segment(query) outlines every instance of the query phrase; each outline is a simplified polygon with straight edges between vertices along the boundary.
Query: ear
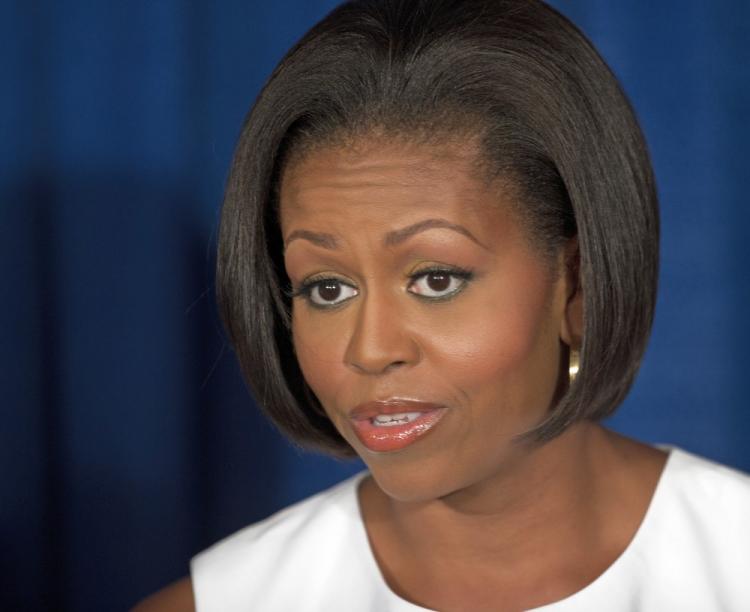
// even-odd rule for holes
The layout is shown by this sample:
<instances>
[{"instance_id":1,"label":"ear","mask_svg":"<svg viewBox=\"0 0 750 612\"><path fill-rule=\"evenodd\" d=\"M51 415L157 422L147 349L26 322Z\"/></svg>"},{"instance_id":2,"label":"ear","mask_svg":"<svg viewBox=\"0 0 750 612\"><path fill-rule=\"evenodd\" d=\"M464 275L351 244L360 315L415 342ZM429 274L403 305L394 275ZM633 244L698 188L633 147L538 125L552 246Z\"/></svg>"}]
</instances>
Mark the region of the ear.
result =
<instances>
[{"instance_id":1,"label":"ear","mask_svg":"<svg viewBox=\"0 0 750 612\"><path fill-rule=\"evenodd\" d=\"M580 256L577 237L573 237L566 244L563 250L564 266L563 272L566 301L561 323L560 336L561 340L571 348L580 348L583 334L583 290L580 273Z\"/></svg>"}]
</instances>

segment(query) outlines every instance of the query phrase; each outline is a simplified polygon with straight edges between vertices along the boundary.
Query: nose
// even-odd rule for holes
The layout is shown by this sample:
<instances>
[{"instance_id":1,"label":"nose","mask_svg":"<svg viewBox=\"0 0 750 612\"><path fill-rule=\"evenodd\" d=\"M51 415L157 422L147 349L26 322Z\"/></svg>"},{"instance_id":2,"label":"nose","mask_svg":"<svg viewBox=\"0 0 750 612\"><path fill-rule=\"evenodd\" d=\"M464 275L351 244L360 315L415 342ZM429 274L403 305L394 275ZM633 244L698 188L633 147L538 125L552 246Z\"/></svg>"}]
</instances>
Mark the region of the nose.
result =
<instances>
[{"instance_id":1,"label":"nose","mask_svg":"<svg viewBox=\"0 0 750 612\"><path fill-rule=\"evenodd\" d=\"M344 358L347 365L358 372L374 375L379 375L396 368L414 364L420 359L420 348L405 324L404 313L399 310L396 296L378 296L371 295L361 300Z\"/></svg>"}]
</instances>

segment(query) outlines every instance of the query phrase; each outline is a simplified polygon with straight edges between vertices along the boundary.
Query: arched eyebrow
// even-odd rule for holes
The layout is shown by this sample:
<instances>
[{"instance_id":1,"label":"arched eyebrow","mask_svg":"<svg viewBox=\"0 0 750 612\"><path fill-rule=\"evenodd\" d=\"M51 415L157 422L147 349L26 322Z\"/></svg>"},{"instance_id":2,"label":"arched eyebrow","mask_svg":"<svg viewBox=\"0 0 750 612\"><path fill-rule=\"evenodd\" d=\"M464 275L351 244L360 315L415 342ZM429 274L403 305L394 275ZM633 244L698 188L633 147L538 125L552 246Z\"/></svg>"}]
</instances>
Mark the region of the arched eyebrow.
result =
<instances>
[{"instance_id":1,"label":"arched eyebrow","mask_svg":"<svg viewBox=\"0 0 750 612\"><path fill-rule=\"evenodd\" d=\"M382 243L384 247L393 247L401 244L411 237L419 233L430 229L439 228L449 229L465 236L483 248L488 249L468 229L461 225L453 223L441 218L431 218L410 225L403 228L391 231L385 234ZM300 229L291 232L285 241L284 248L286 249L293 240L304 239L319 247L330 250L337 250L339 246L338 240L331 234Z\"/></svg>"},{"instance_id":2,"label":"arched eyebrow","mask_svg":"<svg viewBox=\"0 0 750 612\"><path fill-rule=\"evenodd\" d=\"M306 230L296 230L291 232L285 241L284 248L286 250L291 242L298 239L304 239L319 247L330 250L334 250L338 249L338 240L331 234Z\"/></svg>"},{"instance_id":3,"label":"arched eyebrow","mask_svg":"<svg viewBox=\"0 0 750 612\"><path fill-rule=\"evenodd\" d=\"M391 231L386 234L383 240L383 246L388 247L397 246L416 234L434 228L443 228L452 230L465 236L481 246L484 246L468 229L461 225L450 222L444 219L436 218L432 218L421 221L400 229Z\"/></svg>"}]
</instances>

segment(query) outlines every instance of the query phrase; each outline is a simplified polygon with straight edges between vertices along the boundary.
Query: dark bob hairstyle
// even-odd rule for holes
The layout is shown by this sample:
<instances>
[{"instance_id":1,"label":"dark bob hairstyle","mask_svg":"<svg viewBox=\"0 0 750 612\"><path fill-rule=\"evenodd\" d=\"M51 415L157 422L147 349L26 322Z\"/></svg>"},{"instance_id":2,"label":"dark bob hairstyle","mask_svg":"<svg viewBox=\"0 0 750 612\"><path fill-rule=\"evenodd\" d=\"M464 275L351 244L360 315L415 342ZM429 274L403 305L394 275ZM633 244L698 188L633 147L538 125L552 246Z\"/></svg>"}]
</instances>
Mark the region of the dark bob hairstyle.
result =
<instances>
[{"instance_id":1,"label":"dark bob hairstyle","mask_svg":"<svg viewBox=\"0 0 750 612\"><path fill-rule=\"evenodd\" d=\"M562 15L539 0L352 0L341 5L314 27L286 55L274 71L246 119L235 152L224 200L218 249L217 294L223 320L255 399L282 431L296 443L345 457L354 451L334 428L303 378L290 337L290 312L276 198L283 161L318 146L342 143L373 133L429 144L459 135L479 138L482 168L517 187L522 218L541 253L552 253L571 236L577 235L584 300L584 322L580 373L543 422L525 436L530 440L547 441L581 419L597 420L612 414L629 390L643 356L653 318L658 268L658 209L651 164L637 120L615 77L586 37Z\"/></svg>"}]
</instances>

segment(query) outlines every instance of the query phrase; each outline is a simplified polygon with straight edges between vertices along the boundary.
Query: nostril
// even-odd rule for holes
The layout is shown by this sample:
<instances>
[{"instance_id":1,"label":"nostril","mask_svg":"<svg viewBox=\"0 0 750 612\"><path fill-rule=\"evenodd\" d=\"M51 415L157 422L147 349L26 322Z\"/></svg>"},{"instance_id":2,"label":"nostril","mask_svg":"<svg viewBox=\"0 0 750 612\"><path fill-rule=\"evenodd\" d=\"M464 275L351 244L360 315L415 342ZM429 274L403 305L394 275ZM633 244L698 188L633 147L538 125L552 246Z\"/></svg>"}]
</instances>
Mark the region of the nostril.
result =
<instances>
[{"instance_id":1,"label":"nostril","mask_svg":"<svg viewBox=\"0 0 750 612\"><path fill-rule=\"evenodd\" d=\"M401 325L401 320L394 316L394 310L386 303L372 298L369 302L362 301L355 326L352 330L344 356L344 360L348 366L361 373L376 375L414 363L419 360L420 351L410 332Z\"/></svg>"},{"instance_id":2,"label":"nostril","mask_svg":"<svg viewBox=\"0 0 750 612\"><path fill-rule=\"evenodd\" d=\"M398 360L385 365L374 363L351 362L351 365L358 370L364 373L371 374L377 374L387 372L401 367L407 365L408 362L404 360Z\"/></svg>"},{"instance_id":3,"label":"nostril","mask_svg":"<svg viewBox=\"0 0 750 612\"><path fill-rule=\"evenodd\" d=\"M378 375L405 367L416 360L400 356L396 360L395 355L390 358L386 355L382 354L378 355L367 355L362 354L346 360L351 368L352 367L361 373Z\"/></svg>"}]
</instances>

